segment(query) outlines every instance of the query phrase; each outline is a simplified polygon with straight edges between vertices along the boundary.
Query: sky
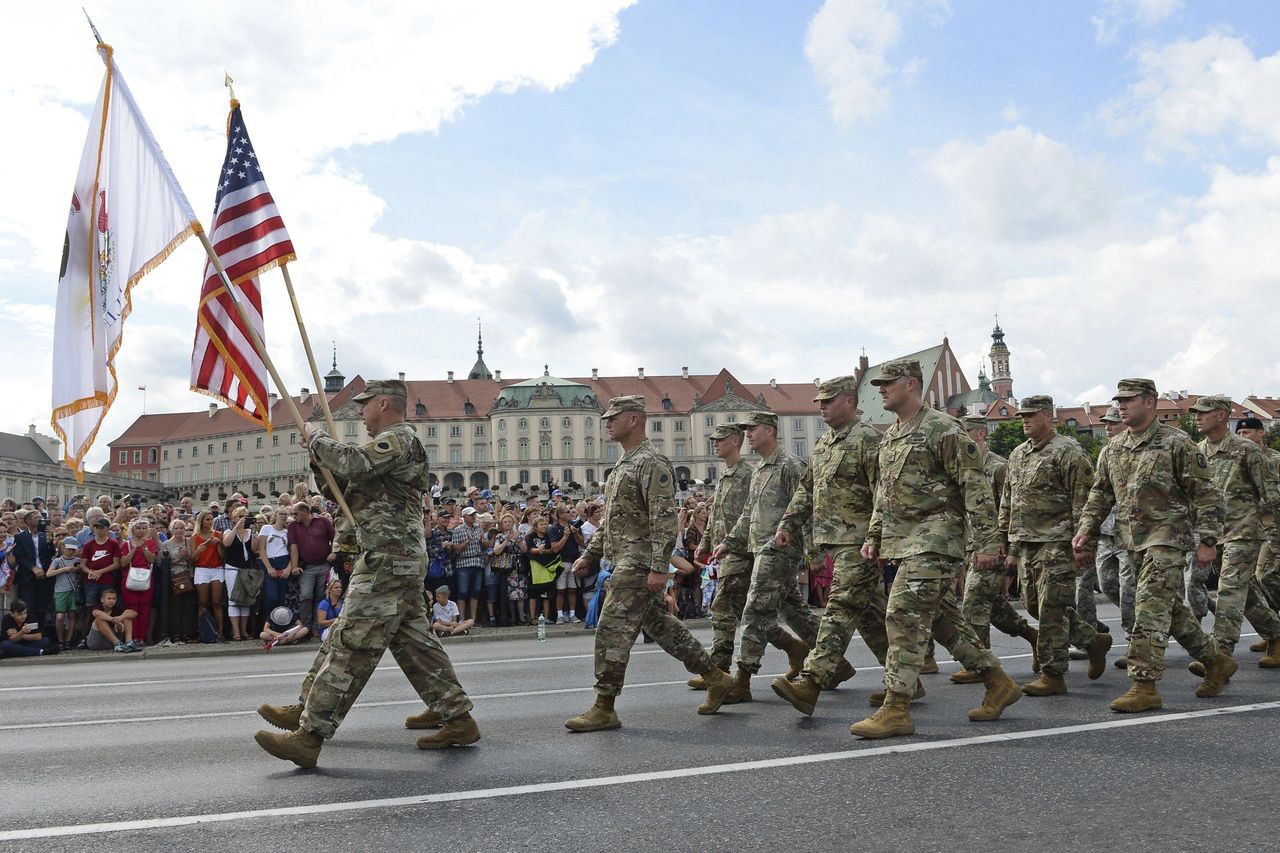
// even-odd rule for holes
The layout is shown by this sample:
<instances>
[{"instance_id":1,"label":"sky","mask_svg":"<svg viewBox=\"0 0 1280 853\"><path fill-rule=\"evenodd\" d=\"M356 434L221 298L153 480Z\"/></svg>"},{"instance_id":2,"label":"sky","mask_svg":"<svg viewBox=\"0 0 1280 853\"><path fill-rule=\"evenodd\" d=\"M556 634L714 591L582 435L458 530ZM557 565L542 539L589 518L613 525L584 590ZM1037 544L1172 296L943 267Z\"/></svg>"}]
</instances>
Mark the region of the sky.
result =
<instances>
[{"instance_id":1,"label":"sky","mask_svg":"<svg viewBox=\"0 0 1280 853\"><path fill-rule=\"evenodd\" d=\"M506 376L613 374L731 371L743 381L804 381L851 372L864 348L873 363L948 340L974 384L996 314L1007 336L1016 394L1051 393L1061 405L1105 401L1117 378L1148 375L1164 390L1280 396L1280 99L1280 20L1270 2L1121 0L1063 3L830 0L826 2L599 0L347 4L314 2L184 4L98 0L88 8L198 214L208 220L224 146L229 71L262 166L299 256L290 269L324 373L334 344L343 373L425 379L465 373L473 363L477 317L484 321L486 363ZM49 433L52 325L67 200L103 70L78 2L30 4L8 12L0 43L0 163L0 314L7 365L0 393L0 431ZM86 465L101 467L111 439L146 411L196 411L209 401L187 388L203 253L192 239L137 285L117 364L121 390ZM268 349L292 389L313 386L279 272L263 277Z\"/></svg>"}]
</instances>

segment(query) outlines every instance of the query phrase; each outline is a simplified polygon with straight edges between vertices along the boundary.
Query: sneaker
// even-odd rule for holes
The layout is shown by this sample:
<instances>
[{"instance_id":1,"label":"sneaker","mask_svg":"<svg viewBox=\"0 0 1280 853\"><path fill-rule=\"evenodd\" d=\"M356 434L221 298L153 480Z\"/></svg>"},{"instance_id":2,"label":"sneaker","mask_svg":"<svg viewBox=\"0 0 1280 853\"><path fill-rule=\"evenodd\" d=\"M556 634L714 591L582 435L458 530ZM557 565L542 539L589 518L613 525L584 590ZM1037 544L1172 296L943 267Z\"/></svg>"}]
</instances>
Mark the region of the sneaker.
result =
<instances>
[{"instance_id":1,"label":"sneaker","mask_svg":"<svg viewBox=\"0 0 1280 853\"><path fill-rule=\"evenodd\" d=\"M574 624L582 622L575 614L570 614L568 618L569 622Z\"/></svg>"},{"instance_id":2,"label":"sneaker","mask_svg":"<svg viewBox=\"0 0 1280 853\"><path fill-rule=\"evenodd\" d=\"M497 627L497 622L496 617L488 617L488 623L489 627Z\"/></svg>"},{"instance_id":3,"label":"sneaker","mask_svg":"<svg viewBox=\"0 0 1280 853\"><path fill-rule=\"evenodd\" d=\"M142 646L137 640L130 640L125 643L125 652L137 652L142 650Z\"/></svg>"},{"instance_id":4,"label":"sneaker","mask_svg":"<svg viewBox=\"0 0 1280 853\"><path fill-rule=\"evenodd\" d=\"M75 647L79 650L87 650L88 648L87 643L87 639L84 639Z\"/></svg>"},{"instance_id":5,"label":"sneaker","mask_svg":"<svg viewBox=\"0 0 1280 853\"><path fill-rule=\"evenodd\" d=\"M126 644L122 642L118 642L114 648L116 652L121 653L127 653L129 650L126 645Z\"/></svg>"}]
</instances>

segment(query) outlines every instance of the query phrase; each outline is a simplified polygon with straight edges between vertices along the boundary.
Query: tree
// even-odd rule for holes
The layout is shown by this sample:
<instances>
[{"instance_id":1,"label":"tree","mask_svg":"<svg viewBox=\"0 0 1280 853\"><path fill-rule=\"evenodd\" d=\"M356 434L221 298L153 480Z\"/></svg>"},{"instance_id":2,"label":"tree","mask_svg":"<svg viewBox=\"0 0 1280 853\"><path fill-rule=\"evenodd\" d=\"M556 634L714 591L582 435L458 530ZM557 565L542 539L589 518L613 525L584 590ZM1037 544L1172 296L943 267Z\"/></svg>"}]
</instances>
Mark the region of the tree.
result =
<instances>
[{"instance_id":1,"label":"tree","mask_svg":"<svg viewBox=\"0 0 1280 853\"><path fill-rule=\"evenodd\" d=\"M1077 441L1091 460L1095 462L1105 441L1099 439L1089 432L1081 432L1077 428L1066 425L1060 425L1056 427L1056 431Z\"/></svg>"},{"instance_id":2,"label":"tree","mask_svg":"<svg viewBox=\"0 0 1280 853\"><path fill-rule=\"evenodd\" d=\"M1274 449L1280 450L1280 424L1274 424L1266 430L1265 436L1267 445Z\"/></svg>"},{"instance_id":3,"label":"tree","mask_svg":"<svg viewBox=\"0 0 1280 853\"><path fill-rule=\"evenodd\" d=\"M1188 434L1193 440L1198 442L1203 436L1196 426L1194 416L1188 413L1182 413L1177 419L1176 426Z\"/></svg>"},{"instance_id":4,"label":"tree","mask_svg":"<svg viewBox=\"0 0 1280 853\"><path fill-rule=\"evenodd\" d=\"M1020 419L1002 422L988 432L987 443L988 449L995 454L1007 458L1013 449L1025 440Z\"/></svg>"}]
</instances>

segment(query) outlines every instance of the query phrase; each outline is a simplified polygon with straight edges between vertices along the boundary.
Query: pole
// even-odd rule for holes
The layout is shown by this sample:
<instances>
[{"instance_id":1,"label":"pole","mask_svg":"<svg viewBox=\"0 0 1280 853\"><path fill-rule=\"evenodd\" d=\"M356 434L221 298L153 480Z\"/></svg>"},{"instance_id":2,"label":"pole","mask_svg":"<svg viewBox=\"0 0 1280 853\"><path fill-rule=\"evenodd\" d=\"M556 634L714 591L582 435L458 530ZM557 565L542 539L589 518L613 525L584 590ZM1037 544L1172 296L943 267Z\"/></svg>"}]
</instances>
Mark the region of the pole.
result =
<instances>
[{"instance_id":1,"label":"pole","mask_svg":"<svg viewBox=\"0 0 1280 853\"><path fill-rule=\"evenodd\" d=\"M267 351L264 343L251 322L246 310L237 296L234 288L206 233L197 223L196 234L227 289L230 296L250 337L251 342L261 358L282 397L287 403L298 429L305 434L305 423L290 392L279 375ZM356 524L354 517L329 470L322 467L321 470L326 483L343 513L354 528Z\"/></svg>"}]
</instances>

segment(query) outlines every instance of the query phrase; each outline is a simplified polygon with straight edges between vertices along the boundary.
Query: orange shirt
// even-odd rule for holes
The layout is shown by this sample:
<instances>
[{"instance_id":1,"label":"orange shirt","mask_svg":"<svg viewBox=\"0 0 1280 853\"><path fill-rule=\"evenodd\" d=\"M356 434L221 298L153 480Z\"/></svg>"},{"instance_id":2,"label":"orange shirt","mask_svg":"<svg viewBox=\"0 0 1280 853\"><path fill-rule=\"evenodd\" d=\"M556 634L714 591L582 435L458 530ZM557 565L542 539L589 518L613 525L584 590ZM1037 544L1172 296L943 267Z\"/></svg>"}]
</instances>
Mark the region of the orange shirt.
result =
<instances>
[{"instance_id":1,"label":"orange shirt","mask_svg":"<svg viewBox=\"0 0 1280 853\"><path fill-rule=\"evenodd\" d=\"M203 537L199 533L193 534L191 551L195 556L194 566L198 567L211 568L222 568L224 564L218 544L201 547L206 542L212 542L216 543L220 541L220 534L214 532L209 538Z\"/></svg>"}]
</instances>

